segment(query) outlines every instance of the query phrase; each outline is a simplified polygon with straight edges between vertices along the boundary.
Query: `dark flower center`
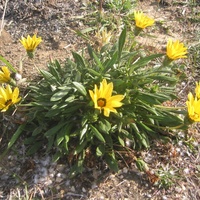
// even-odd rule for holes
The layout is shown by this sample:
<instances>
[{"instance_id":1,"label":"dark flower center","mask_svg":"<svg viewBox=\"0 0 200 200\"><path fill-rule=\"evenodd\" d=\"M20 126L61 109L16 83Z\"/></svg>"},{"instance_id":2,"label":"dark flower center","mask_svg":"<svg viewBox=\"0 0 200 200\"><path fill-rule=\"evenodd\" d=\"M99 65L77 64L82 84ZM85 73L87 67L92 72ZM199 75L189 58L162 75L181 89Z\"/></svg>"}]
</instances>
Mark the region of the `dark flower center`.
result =
<instances>
[{"instance_id":1,"label":"dark flower center","mask_svg":"<svg viewBox=\"0 0 200 200\"><path fill-rule=\"evenodd\" d=\"M106 105L106 99L104 98L99 98L97 101L97 105L100 107L105 107Z\"/></svg>"},{"instance_id":2,"label":"dark flower center","mask_svg":"<svg viewBox=\"0 0 200 200\"><path fill-rule=\"evenodd\" d=\"M6 101L5 104L7 106L11 105L12 104L12 100L10 99Z\"/></svg>"}]
</instances>

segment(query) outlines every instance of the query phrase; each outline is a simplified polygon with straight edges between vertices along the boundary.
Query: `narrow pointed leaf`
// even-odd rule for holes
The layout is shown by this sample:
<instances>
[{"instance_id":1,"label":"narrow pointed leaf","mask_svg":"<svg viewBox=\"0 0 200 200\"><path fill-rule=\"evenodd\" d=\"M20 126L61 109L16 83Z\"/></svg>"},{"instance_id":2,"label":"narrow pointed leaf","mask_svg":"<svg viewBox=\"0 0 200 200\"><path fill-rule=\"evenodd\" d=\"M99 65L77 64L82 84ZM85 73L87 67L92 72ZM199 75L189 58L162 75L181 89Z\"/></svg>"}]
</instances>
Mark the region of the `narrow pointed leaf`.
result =
<instances>
[{"instance_id":1,"label":"narrow pointed leaf","mask_svg":"<svg viewBox=\"0 0 200 200\"><path fill-rule=\"evenodd\" d=\"M105 140L101 133L92 125L90 125L90 127L93 133L98 139L104 143L105 143Z\"/></svg>"},{"instance_id":2,"label":"narrow pointed leaf","mask_svg":"<svg viewBox=\"0 0 200 200\"><path fill-rule=\"evenodd\" d=\"M119 38L118 45L118 62L120 60L122 51L125 43L126 35L126 28L124 28Z\"/></svg>"},{"instance_id":3,"label":"narrow pointed leaf","mask_svg":"<svg viewBox=\"0 0 200 200\"><path fill-rule=\"evenodd\" d=\"M87 95L87 93L84 86L80 83L78 82L72 82L73 84L80 93L85 96Z\"/></svg>"}]
</instances>

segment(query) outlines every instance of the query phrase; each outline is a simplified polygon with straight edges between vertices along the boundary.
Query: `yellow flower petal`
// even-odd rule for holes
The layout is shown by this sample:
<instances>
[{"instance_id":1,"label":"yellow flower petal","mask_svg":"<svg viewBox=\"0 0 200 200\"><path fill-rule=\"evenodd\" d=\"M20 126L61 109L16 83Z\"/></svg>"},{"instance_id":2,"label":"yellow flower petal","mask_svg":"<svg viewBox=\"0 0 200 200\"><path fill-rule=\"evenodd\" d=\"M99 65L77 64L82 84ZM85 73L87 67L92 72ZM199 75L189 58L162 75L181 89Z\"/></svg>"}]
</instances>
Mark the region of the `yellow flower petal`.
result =
<instances>
[{"instance_id":1,"label":"yellow flower petal","mask_svg":"<svg viewBox=\"0 0 200 200\"><path fill-rule=\"evenodd\" d=\"M104 80L100 83L100 87L99 90L95 84L94 92L90 90L89 91L90 96L92 99L94 103L94 106L95 108L100 110L100 112L103 111L104 115L109 118L110 112L118 113L117 112L115 108L118 107L121 107L123 104L120 102L124 99L124 95L116 95L112 96L113 88L113 84L112 82L108 84L106 80L107 79L102 79Z\"/></svg>"},{"instance_id":2,"label":"yellow flower petal","mask_svg":"<svg viewBox=\"0 0 200 200\"><path fill-rule=\"evenodd\" d=\"M196 122L200 122L200 99L199 101L196 97L194 98L191 92L188 95L188 101L186 101L186 103L188 110L188 115L190 119Z\"/></svg>"},{"instance_id":3,"label":"yellow flower petal","mask_svg":"<svg viewBox=\"0 0 200 200\"><path fill-rule=\"evenodd\" d=\"M143 12L139 11L134 11L134 15L136 26L137 27L143 29L149 26L152 26L154 24L155 20L143 14Z\"/></svg>"},{"instance_id":4,"label":"yellow flower petal","mask_svg":"<svg viewBox=\"0 0 200 200\"><path fill-rule=\"evenodd\" d=\"M167 43L167 53L166 53L169 59L174 60L181 58L187 58L186 53L187 55L187 49L184 45L184 44L179 42L179 40L178 40L174 42L170 39L169 39Z\"/></svg>"},{"instance_id":5,"label":"yellow flower petal","mask_svg":"<svg viewBox=\"0 0 200 200\"><path fill-rule=\"evenodd\" d=\"M3 66L2 68L1 66L0 75L0 83L6 83L10 81L11 80L10 73L9 69L5 66Z\"/></svg>"},{"instance_id":6,"label":"yellow flower petal","mask_svg":"<svg viewBox=\"0 0 200 200\"><path fill-rule=\"evenodd\" d=\"M196 86L195 91L197 98L200 99L200 81L199 83L197 82L196 81Z\"/></svg>"},{"instance_id":7,"label":"yellow flower petal","mask_svg":"<svg viewBox=\"0 0 200 200\"><path fill-rule=\"evenodd\" d=\"M18 103L21 99L19 96L19 88L16 87L13 92L12 90L10 86L10 85L5 86L7 87L0 87L0 111L3 112L7 111L9 107L13 105L14 104Z\"/></svg>"},{"instance_id":8,"label":"yellow flower petal","mask_svg":"<svg viewBox=\"0 0 200 200\"><path fill-rule=\"evenodd\" d=\"M30 35L27 36L27 38L22 37L20 41L22 45L23 45L27 52L33 52L42 41L41 37L38 37L38 39L35 33L32 38L31 36L30 38Z\"/></svg>"}]
</instances>

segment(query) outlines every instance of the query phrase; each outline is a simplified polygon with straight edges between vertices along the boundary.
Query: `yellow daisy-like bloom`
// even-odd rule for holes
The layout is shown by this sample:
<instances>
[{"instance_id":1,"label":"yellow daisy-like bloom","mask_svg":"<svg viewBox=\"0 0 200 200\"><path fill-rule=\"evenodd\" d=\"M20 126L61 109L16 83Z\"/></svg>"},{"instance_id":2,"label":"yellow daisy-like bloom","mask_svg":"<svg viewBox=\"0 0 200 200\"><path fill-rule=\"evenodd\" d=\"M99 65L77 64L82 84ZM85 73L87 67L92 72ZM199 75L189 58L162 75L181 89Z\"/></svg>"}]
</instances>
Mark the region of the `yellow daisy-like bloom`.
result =
<instances>
[{"instance_id":1,"label":"yellow daisy-like bloom","mask_svg":"<svg viewBox=\"0 0 200 200\"><path fill-rule=\"evenodd\" d=\"M11 80L10 73L9 69L5 66L3 66L2 68L1 66L0 75L0 83L6 83L10 81Z\"/></svg>"},{"instance_id":2,"label":"yellow daisy-like bloom","mask_svg":"<svg viewBox=\"0 0 200 200\"><path fill-rule=\"evenodd\" d=\"M97 39L100 45L100 46L104 46L104 45L109 43L112 36L111 32L109 31L108 33L107 29L104 29L104 30L96 32L95 36Z\"/></svg>"},{"instance_id":3,"label":"yellow daisy-like bloom","mask_svg":"<svg viewBox=\"0 0 200 200\"><path fill-rule=\"evenodd\" d=\"M184 45L184 44L179 42L179 40L178 40L174 42L170 39L169 41L168 39L167 46L167 55L169 59L174 60L181 58L187 58L186 53L187 55L187 49Z\"/></svg>"},{"instance_id":4,"label":"yellow daisy-like bloom","mask_svg":"<svg viewBox=\"0 0 200 200\"><path fill-rule=\"evenodd\" d=\"M188 95L188 101L186 103L188 110L188 115L190 119L196 122L200 122L200 99L199 101L196 97L194 98L191 92Z\"/></svg>"},{"instance_id":5,"label":"yellow daisy-like bloom","mask_svg":"<svg viewBox=\"0 0 200 200\"><path fill-rule=\"evenodd\" d=\"M100 112L103 111L104 115L109 118L110 112L118 113L117 112L115 108L120 107L124 104L119 101L122 101L124 99L124 95L116 95L112 96L113 88L113 84L112 82L108 84L107 83L106 79L102 79L104 80L100 83L100 87L98 90L97 85L95 85L94 92L91 90L89 90L89 93L94 103L94 106L95 108L100 110Z\"/></svg>"},{"instance_id":6,"label":"yellow daisy-like bloom","mask_svg":"<svg viewBox=\"0 0 200 200\"><path fill-rule=\"evenodd\" d=\"M195 91L197 98L200 99L200 81L199 83L197 82L196 81L196 86Z\"/></svg>"},{"instance_id":7,"label":"yellow daisy-like bloom","mask_svg":"<svg viewBox=\"0 0 200 200\"><path fill-rule=\"evenodd\" d=\"M29 34L27 38L22 37L20 41L22 45L23 45L27 52L33 52L36 48L42 41L41 37L38 37L38 39L36 34L34 34L33 37L32 36L31 38Z\"/></svg>"},{"instance_id":8,"label":"yellow daisy-like bloom","mask_svg":"<svg viewBox=\"0 0 200 200\"><path fill-rule=\"evenodd\" d=\"M145 15L144 14L143 12L139 11L134 11L134 15L136 26L137 27L143 29L149 26L152 26L154 24L155 20Z\"/></svg>"},{"instance_id":9,"label":"yellow daisy-like bloom","mask_svg":"<svg viewBox=\"0 0 200 200\"><path fill-rule=\"evenodd\" d=\"M0 87L0 111L3 112L7 111L9 107L13 105L14 104L18 103L21 99L19 96L19 89L20 88L16 87L13 92L10 86L10 85L5 86L7 87Z\"/></svg>"}]
</instances>

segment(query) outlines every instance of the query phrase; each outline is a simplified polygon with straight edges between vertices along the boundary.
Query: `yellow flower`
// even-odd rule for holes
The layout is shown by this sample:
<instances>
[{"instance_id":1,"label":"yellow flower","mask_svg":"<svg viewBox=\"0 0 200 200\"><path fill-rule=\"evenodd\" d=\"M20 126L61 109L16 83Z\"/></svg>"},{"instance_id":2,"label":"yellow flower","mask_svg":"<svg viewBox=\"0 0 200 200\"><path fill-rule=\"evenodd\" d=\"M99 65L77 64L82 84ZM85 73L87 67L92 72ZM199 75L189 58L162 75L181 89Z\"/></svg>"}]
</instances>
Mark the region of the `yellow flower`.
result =
<instances>
[{"instance_id":1,"label":"yellow flower","mask_svg":"<svg viewBox=\"0 0 200 200\"><path fill-rule=\"evenodd\" d=\"M199 83L197 82L196 81L196 86L195 91L197 98L200 99L200 81Z\"/></svg>"},{"instance_id":2,"label":"yellow flower","mask_svg":"<svg viewBox=\"0 0 200 200\"><path fill-rule=\"evenodd\" d=\"M7 111L10 106L19 102L22 99L19 96L19 89L20 88L16 87L13 92L10 86L10 85L8 85L4 87L2 85L0 88L0 111L3 112Z\"/></svg>"},{"instance_id":3,"label":"yellow flower","mask_svg":"<svg viewBox=\"0 0 200 200\"><path fill-rule=\"evenodd\" d=\"M29 34L27 38L22 37L20 41L22 45L23 45L27 52L33 52L36 48L41 42L42 41L41 37L38 37L38 39L36 34L34 34L33 37L29 37L31 36Z\"/></svg>"},{"instance_id":4,"label":"yellow flower","mask_svg":"<svg viewBox=\"0 0 200 200\"><path fill-rule=\"evenodd\" d=\"M10 81L11 80L10 76L10 72L8 68L6 66L2 66L4 67L1 67L0 74L0 83L6 83Z\"/></svg>"},{"instance_id":5,"label":"yellow flower","mask_svg":"<svg viewBox=\"0 0 200 200\"><path fill-rule=\"evenodd\" d=\"M124 99L124 95L116 95L112 96L113 88L113 84L112 82L108 84L107 83L106 79L102 79L104 80L100 83L100 87L98 90L97 85L95 85L94 92L91 90L89 90L90 95L94 103L94 106L95 108L100 110L100 112L103 110L105 116L109 118L110 112L118 113L117 112L115 108L118 107L121 107L123 104L119 101L121 101Z\"/></svg>"},{"instance_id":6,"label":"yellow flower","mask_svg":"<svg viewBox=\"0 0 200 200\"><path fill-rule=\"evenodd\" d=\"M152 26L154 24L155 20L145 15L144 14L143 12L139 11L134 11L134 15L136 26L137 27L143 29L149 26Z\"/></svg>"},{"instance_id":7,"label":"yellow flower","mask_svg":"<svg viewBox=\"0 0 200 200\"><path fill-rule=\"evenodd\" d=\"M194 98L191 92L188 95L188 101L186 103L188 110L188 115L190 119L196 122L200 122L200 99L199 101L196 97Z\"/></svg>"},{"instance_id":8,"label":"yellow flower","mask_svg":"<svg viewBox=\"0 0 200 200\"><path fill-rule=\"evenodd\" d=\"M104 30L96 32L95 37L96 38L98 42L100 47L101 47L109 43L112 36L111 32L109 31L108 33L106 28L105 30L104 28Z\"/></svg>"},{"instance_id":9,"label":"yellow flower","mask_svg":"<svg viewBox=\"0 0 200 200\"><path fill-rule=\"evenodd\" d=\"M187 58L186 53L187 55L187 49L184 45L184 44L179 42L179 40L178 40L174 42L170 39L169 41L168 39L167 46L167 55L169 59L174 60L181 58Z\"/></svg>"}]
</instances>

